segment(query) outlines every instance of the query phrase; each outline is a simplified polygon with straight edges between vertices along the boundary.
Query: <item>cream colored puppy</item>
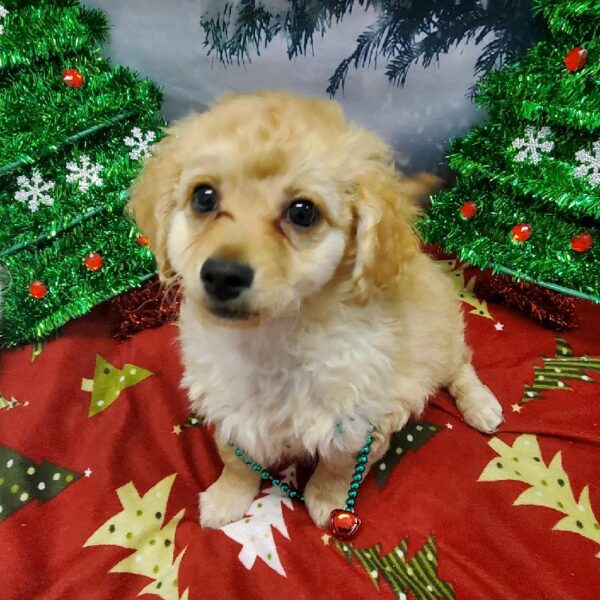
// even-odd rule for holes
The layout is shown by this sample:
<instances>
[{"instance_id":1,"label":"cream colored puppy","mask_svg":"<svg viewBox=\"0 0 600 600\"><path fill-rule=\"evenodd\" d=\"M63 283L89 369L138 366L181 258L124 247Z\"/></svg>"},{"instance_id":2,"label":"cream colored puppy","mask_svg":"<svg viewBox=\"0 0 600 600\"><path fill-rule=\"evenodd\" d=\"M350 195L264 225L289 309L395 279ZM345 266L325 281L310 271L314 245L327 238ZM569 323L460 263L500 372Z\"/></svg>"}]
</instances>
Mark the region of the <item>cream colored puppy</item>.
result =
<instances>
[{"instance_id":1,"label":"cream colored puppy","mask_svg":"<svg viewBox=\"0 0 600 600\"><path fill-rule=\"evenodd\" d=\"M181 281L183 292L180 327L185 374L183 380L194 409L215 426L216 440L224 465L221 477L200 496L201 525L216 528L243 517L258 492L261 478L238 459L226 442L232 440L265 468L283 460L318 457L318 465L304 492L307 507L316 525L325 526L332 509L343 507L356 456L371 425L376 428L371 463L386 451L390 435L423 410L428 398L440 387L448 388L468 424L484 432L493 432L502 421L502 409L493 394L476 376L464 337L462 312L451 282L421 250L413 226L415 198L430 191L433 177L404 178L394 171L391 151L380 139L346 120L337 103L273 92L225 97L208 112L193 115L171 127L150 158L131 192L130 207L139 227L150 240L163 279Z\"/></svg>"}]
</instances>

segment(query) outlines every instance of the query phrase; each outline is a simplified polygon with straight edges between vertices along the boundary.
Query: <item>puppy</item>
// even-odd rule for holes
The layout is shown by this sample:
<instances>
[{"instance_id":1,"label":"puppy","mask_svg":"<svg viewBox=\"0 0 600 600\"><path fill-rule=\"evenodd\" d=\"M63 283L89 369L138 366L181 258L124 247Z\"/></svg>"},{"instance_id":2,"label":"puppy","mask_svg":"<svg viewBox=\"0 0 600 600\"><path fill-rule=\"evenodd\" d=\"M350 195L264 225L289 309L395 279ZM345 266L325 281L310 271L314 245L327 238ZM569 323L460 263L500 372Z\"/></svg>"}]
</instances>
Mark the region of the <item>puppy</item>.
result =
<instances>
[{"instance_id":1,"label":"puppy","mask_svg":"<svg viewBox=\"0 0 600 600\"><path fill-rule=\"evenodd\" d=\"M194 410L215 426L216 442L225 467L220 477L200 498L200 524L215 529L243 517L259 490L260 476L235 456L227 441L233 441L266 469L282 460L319 459L304 493L309 514L318 526L327 524L331 510L343 506L357 455L371 426L375 427L371 464L385 453L391 433L402 428L411 415L420 415L429 397L441 387L448 388L468 424L482 431L493 432L502 421L502 409L491 391L477 378L464 337L462 310L451 282L421 250L413 225L416 197L431 191L432 176L405 178L395 172L390 147L364 129L346 121L340 107L332 101L269 92L223 97L208 113L192 115L171 127L146 163L130 194L130 209L141 231L149 238L163 280L181 282L183 293L180 322L181 343L185 372L183 380Z\"/></svg>"}]
</instances>

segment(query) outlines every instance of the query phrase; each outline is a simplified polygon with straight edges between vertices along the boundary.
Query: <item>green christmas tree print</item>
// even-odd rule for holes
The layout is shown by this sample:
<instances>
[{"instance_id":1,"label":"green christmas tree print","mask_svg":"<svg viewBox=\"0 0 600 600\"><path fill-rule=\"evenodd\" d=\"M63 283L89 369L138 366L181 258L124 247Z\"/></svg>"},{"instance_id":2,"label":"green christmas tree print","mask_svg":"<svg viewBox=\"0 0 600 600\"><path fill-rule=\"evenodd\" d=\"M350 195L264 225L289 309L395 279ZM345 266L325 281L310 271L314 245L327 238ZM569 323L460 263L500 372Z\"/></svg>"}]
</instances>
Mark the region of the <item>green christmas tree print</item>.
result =
<instances>
[{"instance_id":1,"label":"green christmas tree print","mask_svg":"<svg viewBox=\"0 0 600 600\"><path fill-rule=\"evenodd\" d=\"M204 426L204 419L199 415L193 411L192 411L189 417L185 422L181 424L181 427L185 429L190 428L196 428Z\"/></svg>"},{"instance_id":2,"label":"green christmas tree print","mask_svg":"<svg viewBox=\"0 0 600 600\"><path fill-rule=\"evenodd\" d=\"M7 411L22 405L16 398L12 397L9 399L5 397L0 394L0 411Z\"/></svg>"},{"instance_id":3,"label":"green christmas tree print","mask_svg":"<svg viewBox=\"0 0 600 600\"><path fill-rule=\"evenodd\" d=\"M353 558L357 559L369 577L375 588L379 591L379 580L380 576L387 582L399 599L406 600L408 591L412 592L416 600L438 600L439 598L454 599L455 597L452 585L438 578L437 569L438 565L435 539L432 535L423 547L411 559L407 561L408 541L406 537L388 554L382 557L380 545L358 550L352 544L336 541L333 546L351 563Z\"/></svg>"},{"instance_id":4,"label":"green christmas tree print","mask_svg":"<svg viewBox=\"0 0 600 600\"><path fill-rule=\"evenodd\" d=\"M588 382L595 382L585 371L591 371L600 372L600 358L585 355L579 356L574 356L570 347L566 340L557 337L556 341L557 345L556 355L550 358L542 357L544 367L534 366L534 381L532 385L525 385L522 402L526 403L532 400L541 400L543 391L562 390L573 391L564 381L571 380L578 380Z\"/></svg>"},{"instance_id":5,"label":"green christmas tree print","mask_svg":"<svg viewBox=\"0 0 600 600\"><path fill-rule=\"evenodd\" d=\"M81 477L80 473L74 472L45 461L38 466L24 455L6 446L0 446L0 521L5 519L33 500L45 502L53 498L72 483Z\"/></svg>"},{"instance_id":6,"label":"green christmas tree print","mask_svg":"<svg viewBox=\"0 0 600 600\"><path fill-rule=\"evenodd\" d=\"M466 304L472 307L470 314L474 314L489 319L493 319L489 311L486 301L478 299L474 292L474 288L476 277L474 276L467 280L467 275L465 271L470 265L466 262L461 264L456 260L445 260L436 260L436 263L445 271L449 274L461 301Z\"/></svg>"},{"instance_id":7,"label":"green christmas tree print","mask_svg":"<svg viewBox=\"0 0 600 600\"><path fill-rule=\"evenodd\" d=\"M35 362L41 355L46 345L44 340L38 340L32 344L32 346L31 363Z\"/></svg>"},{"instance_id":8,"label":"green christmas tree print","mask_svg":"<svg viewBox=\"0 0 600 600\"><path fill-rule=\"evenodd\" d=\"M520 505L543 506L562 513L564 517L554 525L553 529L578 534L600 544L600 526L591 505L588 485L584 486L577 499L571 485L570 479L563 466L561 452L556 453L547 466L542 456L538 441L535 435L523 434L516 438L512 447L494 436L488 443L497 454L486 466L479 478L479 482L504 481L517 481L528 485L527 489L520 494L513 504ZM596 556L600 559L600 551Z\"/></svg>"},{"instance_id":9,"label":"green christmas tree print","mask_svg":"<svg viewBox=\"0 0 600 600\"><path fill-rule=\"evenodd\" d=\"M377 483L380 489L384 487L393 470L406 454L410 450L417 450L435 436L441 429L438 425L426 421L418 420L416 421L409 421L401 431L392 434L388 451L382 459L374 465L372 470Z\"/></svg>"},{"instance_id":10,"label":"green christmas tree print","mask_svg":"<svg viewBox=\"0 0 600 600\"><path fill-rule=\"evenodd\" d=\"M92 393L88 416L91 417L96 415L105 410L113 404L123 390L139 383L153 374L152 372L132 364L125 364L121 370L117 368L100 355L97 355L94 376L93 380L82 378L81 390Z\"/></svg>"},{"instance_id":11,"label":"green christmas tree print","mask_svg":"<svg viewBox=\"0 0 600 600\"><path fill-rule=\"evenodd\" d=\"M111 568L110 572L135 574L149 578L150 582L138 595L152 594L166 600L187 600L188 596L187 588L180 597L178 590L178 581L179 567L185 552L185 547L176 557L174 540L177 528L186 510L180 510L172 519L165 523L165 514L172 486L177 475L173 474L164 478L142 496L131 481L116 490L123 510L109 519L96 530L85 543L85 547L103 545L115 545L135 551Z\"/></svg>"}]
</instances>

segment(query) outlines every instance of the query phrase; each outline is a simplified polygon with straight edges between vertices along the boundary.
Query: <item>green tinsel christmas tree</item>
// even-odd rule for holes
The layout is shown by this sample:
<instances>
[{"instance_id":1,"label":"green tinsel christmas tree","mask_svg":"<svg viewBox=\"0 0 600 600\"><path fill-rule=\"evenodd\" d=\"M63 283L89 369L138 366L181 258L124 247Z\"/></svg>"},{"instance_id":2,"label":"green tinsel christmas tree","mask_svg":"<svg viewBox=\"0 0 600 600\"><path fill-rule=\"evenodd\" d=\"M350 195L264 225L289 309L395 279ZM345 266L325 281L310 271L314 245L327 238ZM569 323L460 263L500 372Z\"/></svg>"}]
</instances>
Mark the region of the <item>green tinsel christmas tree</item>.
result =
<instances>
[{"instance_id":1,"label":"green tinsel christmas tree","mask_svg":"<svg viewBox=\"0 0 600 600\"><path fill-rule=\"evenodd\" d=\"M100 45L106 36L107 24L102 12L84 9L75 0L0 0L0 211L0 263L7 271L0 329L0 345L9 346L44 337L72 318L85 314L91 307L149 278L155 271L154 261L144 239L124 215L126 191L138 171L150 145L159 139L164 122L160 115L161 94L151 82L139 80L134 72L119 66L112 66L100 56Z\"/></svg>"},{"instance_id":2,"label":"green tinsel christmas tree","mask_svg":"<svg viewBox=\"0 0 600 600\"><path fill-rule=\"evenodd\" d=\"M489 112L489 121L452 144L449 163L458 174L457 183L451 191L438 194L422 224L422 230L427 241L439 244L471 263L580 297L600 302L600 0L534 0L534 7L546 21L548 28L546 39L531 48L522 60L489 75L479 86L477 102Z\"/></svg>"}]
</instances>

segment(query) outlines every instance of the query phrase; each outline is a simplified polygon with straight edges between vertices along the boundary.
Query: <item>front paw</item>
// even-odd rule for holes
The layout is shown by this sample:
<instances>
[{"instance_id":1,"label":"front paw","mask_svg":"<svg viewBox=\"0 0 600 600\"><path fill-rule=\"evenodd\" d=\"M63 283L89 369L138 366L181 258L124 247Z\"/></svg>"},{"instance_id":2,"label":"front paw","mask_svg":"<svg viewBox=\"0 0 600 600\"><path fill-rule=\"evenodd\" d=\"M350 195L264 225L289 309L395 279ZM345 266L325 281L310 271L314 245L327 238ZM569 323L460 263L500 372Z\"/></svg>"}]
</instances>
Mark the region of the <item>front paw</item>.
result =
<instances>
[{"instance_id":1,"label":"front paw","mask_svg":"<svg viewBox=\"0 0 600 600\"><path fill-rule=\"evenodd\" d=\"M200 524L203 528L218 529L233 522L240 520L246 515L253 501L256 494L255 490L244 490L240 488L236 489L225 482L218 480L204 492L199 495Z\"/></svg>"},{"instance_id":2,"label":"front paw","mask_svg":"<svg viewBox=\"0 0 600 600\"><path fill-rule=\"evenodd\" d=\"M494 433L504 421L502 407L492 392L487 386L480 386L483 388L473 395L468 403L462 409L463 416L466 422L473 427L478 430L485 433Z\"/></svg>"},{"instance_id":3,"label":"front paw","mask_svg":"<svg viewBox=\"0 0 600 600\"><path fill-rule=\"evenodd\" d=\"M313 476L307 485L304 492L305 502L309 513L314 523L319 527L327 527L330 522L330 517L332 510L344 507L347 495L348 481L344 478L340 478L332 476L328 479L320 478Z\"/></svg>"}]
</instances>

